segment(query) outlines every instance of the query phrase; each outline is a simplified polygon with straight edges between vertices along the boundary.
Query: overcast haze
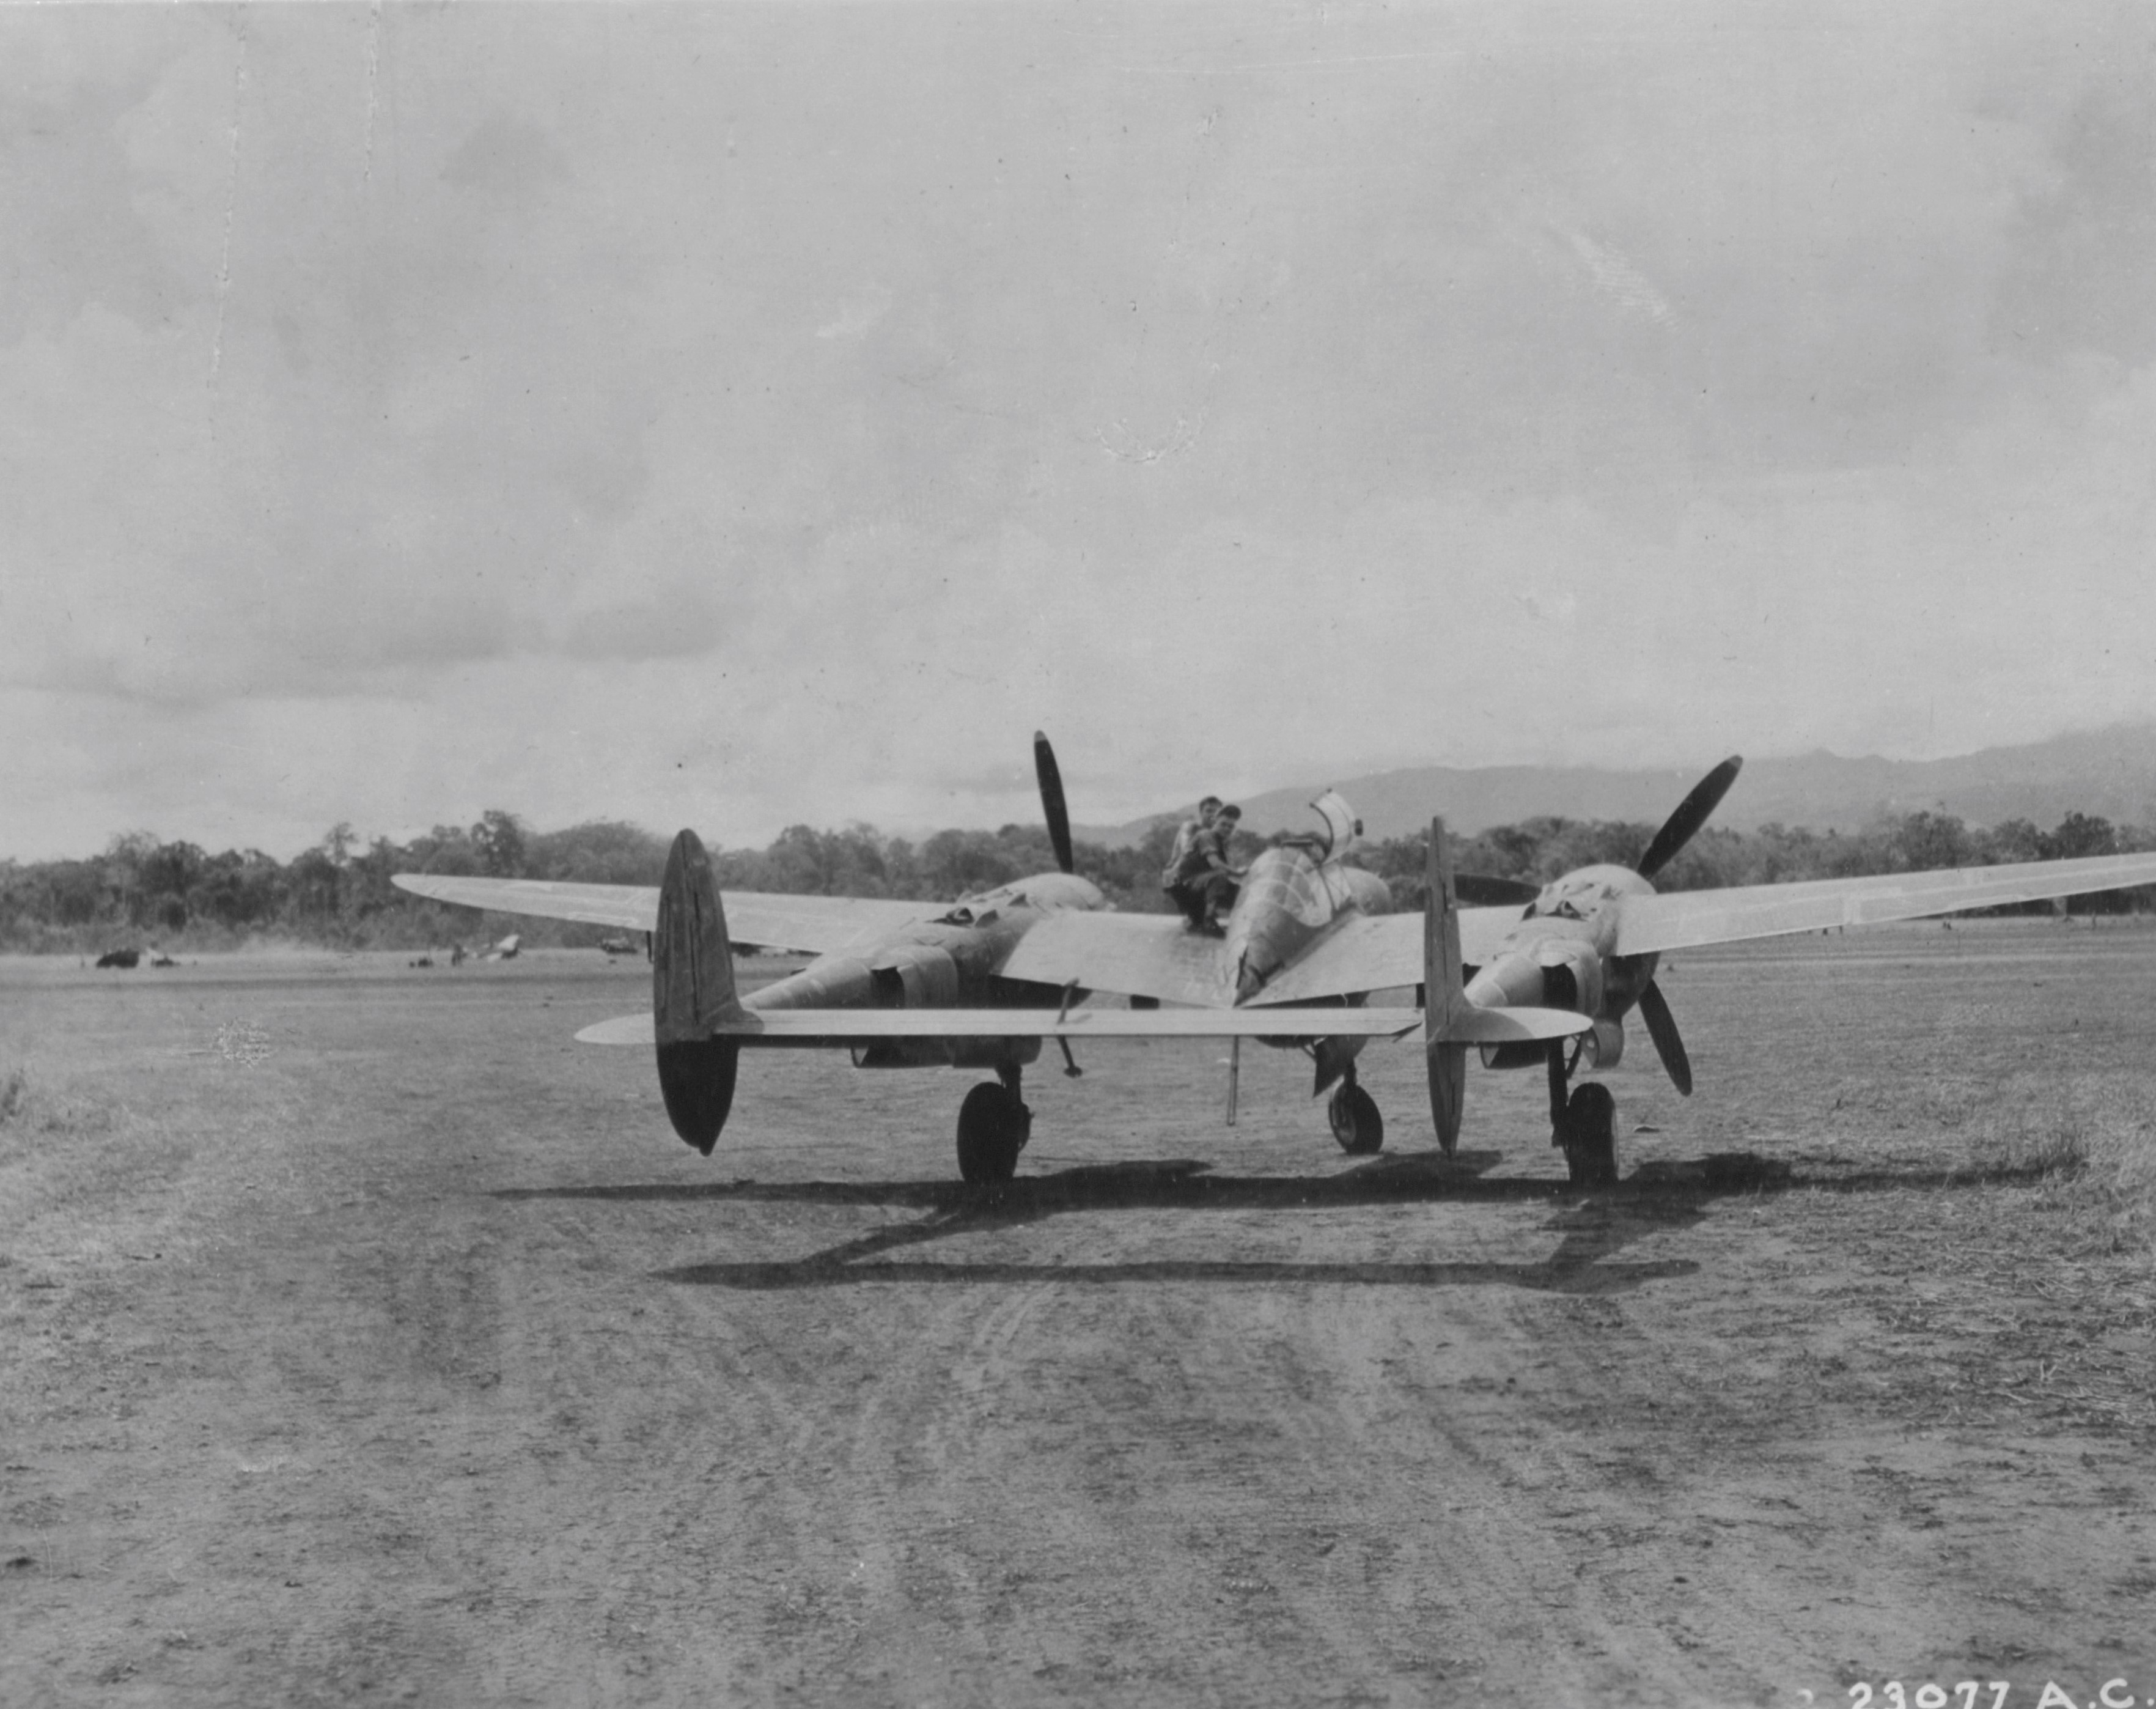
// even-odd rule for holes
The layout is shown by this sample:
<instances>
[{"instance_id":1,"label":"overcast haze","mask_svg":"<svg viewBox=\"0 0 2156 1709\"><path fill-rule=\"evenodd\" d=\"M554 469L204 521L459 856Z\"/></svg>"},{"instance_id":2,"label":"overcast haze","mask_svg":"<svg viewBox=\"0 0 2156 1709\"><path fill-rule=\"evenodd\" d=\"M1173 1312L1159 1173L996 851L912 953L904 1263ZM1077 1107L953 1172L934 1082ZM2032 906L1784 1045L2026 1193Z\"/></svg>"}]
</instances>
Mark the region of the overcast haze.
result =
<instances>
[{"instance_id":1,"label":"overcast haze","mask_svg":"<svg viewBox=\"0 0 2156 1709\"><path fill-rule=\"evenodd\" d=\"M1815 747L1923 759L2156 713L2156 11L2144 6L1744 7L1027 7L12 8L0 13L0 694L5 854L89 853L123 829L290 854L339 820L398 835L501 806L547 827L603 816L759 843L790 821L913 829L1031 817L1029 734L1053 733L1080 820L1102 824L1215 790L1419 763L1683 765Z\"/></svg>"}]
</instances>

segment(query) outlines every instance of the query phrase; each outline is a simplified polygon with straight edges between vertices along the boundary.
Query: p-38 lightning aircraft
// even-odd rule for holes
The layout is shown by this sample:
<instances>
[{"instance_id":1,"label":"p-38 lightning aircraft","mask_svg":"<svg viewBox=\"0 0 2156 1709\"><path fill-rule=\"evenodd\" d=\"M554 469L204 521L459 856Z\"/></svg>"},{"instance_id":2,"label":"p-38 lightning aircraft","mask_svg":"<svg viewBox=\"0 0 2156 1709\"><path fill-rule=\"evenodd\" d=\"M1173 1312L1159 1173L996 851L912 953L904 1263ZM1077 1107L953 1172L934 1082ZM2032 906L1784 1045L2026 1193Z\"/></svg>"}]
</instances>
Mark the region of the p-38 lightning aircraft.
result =
<instances>
[{"instance_id":1,"label":"p-38 lightning aircraft","mask_svg":"<svg viewBox=\"0 0 2156 1709\"><path fill-rule=\"evenodd\" d=\"M1030 1132L1021 1073L1053 1037L1075 1073L1071 1041L1108 1037L1250 1038L1311 1053L1337 1140L1351 1154L1374 1153L1383 1142L1381 1113L1355 1077L1355 1058L1371 1039L1421 1032L1435 1135L1449 1155L1460 1134L1468 1048L1491 1068L1545 1068L1553 1134L1575 1184L1614 1181L1614 1102L1599 1083L1570 1086L1573 1073L1614 1066L1623 1052L1625 1016L1636 1006L1672 1083L1689 1096L1691 1071L1673 1018L1653 976L1662 952L1708 945L2156 883L2156 853L1658 894L1650 881L1703 826L1739 772L1735 757L1709 772L1662 826L1635 869L1604 863L1573 871L1541 888L1452 874L1441 820L1431 823L1425 912L1394 914L1384 881L1345 861L1358 825L1346 803L1329 791L1314 803L1322 829L1276 842L1253 860L1221 938L1193 933L1179 915L1116 914L1091 882L1076 875L1060 776L1045 736L1034 736L1036 770L1058 869L947 903L737 893L721 901L707 855L692 831L676 836L660 888L398 873L400 888L444 903L652 933L653 1012L585 1028L583 1042L653 1046L669 1119L683 1140L708 1156L728 1117L743 1048L844 1048L858 1068L948 1066L993 1070L963 1099L956 1135L960 1172L969 1182L1008 1180ZM737 992L731 950L734 940L814 954L808 967L743 996ZM1413 988L1414 1006L1374 1006L1371 996ZM1123 1009L1087 1003L1096 992L1127 997Z\"/></svg>"}]
</instances>

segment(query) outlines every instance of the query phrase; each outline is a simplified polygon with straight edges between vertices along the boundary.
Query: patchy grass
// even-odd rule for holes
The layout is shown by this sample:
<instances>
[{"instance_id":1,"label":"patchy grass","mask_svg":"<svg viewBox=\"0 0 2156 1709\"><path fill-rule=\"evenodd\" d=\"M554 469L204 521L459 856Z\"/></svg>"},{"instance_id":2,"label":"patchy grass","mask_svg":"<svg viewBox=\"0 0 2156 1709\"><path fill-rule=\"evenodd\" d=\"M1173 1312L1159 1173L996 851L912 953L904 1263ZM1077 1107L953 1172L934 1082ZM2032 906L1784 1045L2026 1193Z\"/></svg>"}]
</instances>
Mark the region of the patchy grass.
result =
<instances>
[{"instance_id":1,"label":"patchy grass","mask_svg":"<svg viewBox=\"0 0 2156 1709\"><path fill-rule=\"evenodd\" d=\"M2156 1098L2147 1085L2102 1077L2071 1077L2051 1081L2041 1087L2005 1086L1972 1123L1974 1157L1986 1173L2037 1179L2047 1202L2068 1212L2080 1243L2080 1256L2116 1255L2134 1259L2156 1274Z\"/></svg>"},{"instance_id":2,"label":"patchy grass","mask_svg":"<svg viewBox=\"0 0 2156 1709\"><path fill-rule=\"evenodd\" d=\"M115 1114L109 1105L17 1068L0 1075L0 1162L29 1148L42 1139L60 1135L95 1135L110 1131Z\"/></svg>"},{"instance_id":3,"label":"patchy grass","mask_svg":"<svg viewBox=\"0 0 2156 1709\"><path fill-rule=\"evenodd\" d=\"M2044 1208L2064 1213L2076 1257L2118 1256L2139 1260L2156 1276L2156 1086L2142 1073L2047 1066L2010 1069L1958 1079L1916 1073L1845 1082L1835 1094L1835 1114L1856 1138L1851 1150L1870 1158L1893 1156L1905 1161L1928 1152L1951 1171L1988 1182L2036 1187Z\"/></svg>"}]
</instances>

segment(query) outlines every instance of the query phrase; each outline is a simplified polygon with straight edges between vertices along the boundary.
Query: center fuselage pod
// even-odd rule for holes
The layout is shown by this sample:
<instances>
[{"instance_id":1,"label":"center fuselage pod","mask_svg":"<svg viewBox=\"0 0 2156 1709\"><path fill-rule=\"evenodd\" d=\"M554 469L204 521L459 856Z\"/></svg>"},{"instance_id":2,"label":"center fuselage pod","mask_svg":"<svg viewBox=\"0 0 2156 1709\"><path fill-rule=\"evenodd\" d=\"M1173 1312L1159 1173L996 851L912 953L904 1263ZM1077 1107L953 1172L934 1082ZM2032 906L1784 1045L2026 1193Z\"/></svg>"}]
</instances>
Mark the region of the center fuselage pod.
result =
<instances>
[{"instance_id":1,"label":"center fuselage pod","mask_svg":"<svg viewBox=\"0 0 2156 1709\"><path fill-rule=\"evenodd\" d=\"M1586 1066L1614 1067L1624 1048L1622 1022L1654 975L1658 958L1651 954L1630 957L1614 955L1620 912L1613 904L1623 896L1653 894L1653 885L1629 867L1598 865L1574 870L1549 884L1466 987L1466 998L1481 1007L1527 1006L1567 1010L1592 1017L1597 1024L1585 1037ZM1486 1067L1527 1067L1544 1061L1544 1047L1535 1044L1486 1046L1481 1053Z\"/></svg>"},{"instance_id":2,"label":"center fuselage pod","mask_svg":"<svg viewBox=\"0 0 2156 1709\"><path fill-rule=\"evenodd\" d=\"M744 1008L766 1012L787 1009L1053 1008L1067 1000L1060 987L1003 978L1001 970L1029 929L1053 914L1103 909L1106 900L1090 880L1056 872L1030 878L961 899L943 914L865 944L827 952L798 971L745 996ZM854 1053L859 1067L1002 1067L1037 1060L1042 1041L1034 1037L882 1039Z\"/></svg>"},{"instance_id":3,"label":"center fuselage pod","mask_svg":"<svg viewBox=\"0 0 2156 1709\"><path fill-rule=\"evenodd\" d=\"M1237 1002L1249 1001L1275 974L1296 959L1340 919L1355 914L1383 914L1390 909L1390 892L1382 878L1336 859L1318 860L1306 847L1289 843L1265 849L1252 862L1225 927L1224 964L1234 975Z\"/></svg>"}]
</instances>

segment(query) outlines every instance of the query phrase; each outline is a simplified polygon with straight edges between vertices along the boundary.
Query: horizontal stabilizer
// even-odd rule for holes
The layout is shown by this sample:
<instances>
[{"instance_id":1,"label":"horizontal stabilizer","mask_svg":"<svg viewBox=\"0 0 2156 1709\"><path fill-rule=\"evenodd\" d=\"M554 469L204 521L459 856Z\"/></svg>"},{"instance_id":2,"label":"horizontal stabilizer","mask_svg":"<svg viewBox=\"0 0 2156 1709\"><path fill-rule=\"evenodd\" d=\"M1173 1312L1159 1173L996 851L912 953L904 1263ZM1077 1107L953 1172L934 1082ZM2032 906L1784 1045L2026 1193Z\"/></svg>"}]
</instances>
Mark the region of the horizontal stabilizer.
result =
<instances>
[{"instance_id":1,"label":"horizontal stabilizer","mask_svg":"<svg viewBox=\"0 0 2156 1709\"><path fill-rule=\"evenodd\" d=\"M1082 1007L1062 1012L1042 1009L824 1009L747 1010L739 1019L716 1026L711 1035L745 1043L844 1045L858 1041L908 1037L1197 1038L1242 1037L1304 1040L1323 1037L1401 1036L1422 1026L1422 1011L1413 1008L1168 1008L1148 1010ZM649 1047L654 1041L652 1017L644 1013L596 1023L575 1035L582 1042ZM1512 1031L1492 1035L1501 1040L1555 1035ZM1551 1011L1483 1012L1537 1017Z\"/></svg>"},{"instance_id":2,"label":"horizontal stabilizer","mask_svg":"<svg viewBox=\"0 0 2156 1709\"><path fill-rule=\"evenodd\" d=\"M1589 1031L1594 1024L1591 1018L1578 1012L1537 1007L1481 1007L1465 1002L1448 1017L1436 1035L1435 1042L1481 1045L1542 1041L1569 1037Z\"/></svg>"}]
</instances>

